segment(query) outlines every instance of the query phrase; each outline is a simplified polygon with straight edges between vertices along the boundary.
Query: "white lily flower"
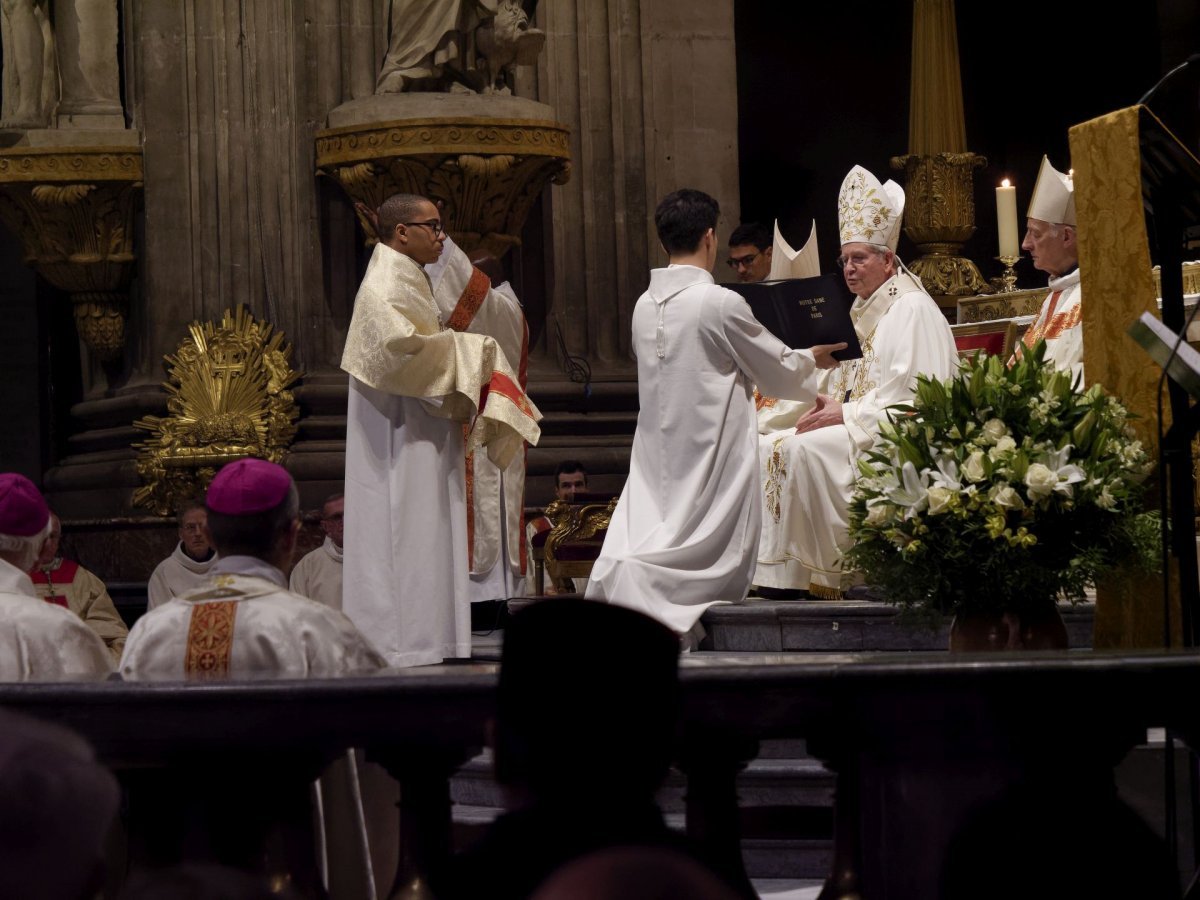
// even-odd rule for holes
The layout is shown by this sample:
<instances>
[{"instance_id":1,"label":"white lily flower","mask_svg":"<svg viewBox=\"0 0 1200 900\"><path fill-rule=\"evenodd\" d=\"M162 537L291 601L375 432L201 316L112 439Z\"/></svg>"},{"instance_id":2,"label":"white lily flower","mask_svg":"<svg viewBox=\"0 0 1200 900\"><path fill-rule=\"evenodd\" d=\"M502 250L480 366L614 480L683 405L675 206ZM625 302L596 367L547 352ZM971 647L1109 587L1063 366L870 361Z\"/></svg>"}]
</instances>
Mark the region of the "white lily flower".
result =
<instances>
[{"instance_id":1,"label":"white lily flower","mask_svg":"<svg viewBox=\"0 0 1200 900\"><path fill-rule=\"evenodd\" d=\"M903 519L908 519L924 510L928 503L927 489L929 482L928 471L919 473L911 462L906 461L901 470L901 476L902 482L888 492L887 497L893 503L904 510Z\"/></svg>"}]
</instances>

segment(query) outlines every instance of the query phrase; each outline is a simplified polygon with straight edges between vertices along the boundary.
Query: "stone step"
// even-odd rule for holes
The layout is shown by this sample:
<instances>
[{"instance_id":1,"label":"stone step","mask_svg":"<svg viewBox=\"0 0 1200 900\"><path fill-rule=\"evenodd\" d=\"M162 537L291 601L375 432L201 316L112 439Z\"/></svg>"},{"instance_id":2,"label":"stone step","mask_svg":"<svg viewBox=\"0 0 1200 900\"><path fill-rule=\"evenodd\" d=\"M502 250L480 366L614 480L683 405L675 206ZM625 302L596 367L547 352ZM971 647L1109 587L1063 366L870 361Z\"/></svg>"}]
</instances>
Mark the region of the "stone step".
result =
<instances>
[{"instance_id":1,"label":"stone step","mask_svg":"<svg viewBox=\"0 0 1200 900\"><path fill-rule=\"evenodd\" d=\"M580 436L632 435L636 426L638 414L636 410L611 410L591 412L557 412L545 414L539 425L545 435Z\"/></svg>"},{"instance_id":2,"label":"stone step","mask_svg":"<svg viewBox=\"0 0 1200 900\"><path fill-rule=\"evenodd\" d=\"M702 647L704 651L733 652L836 652L945 650L948 646L950 624L948 620L932 627L925 623L904 621L894 607L880 602L856 600L828 601L805 600L789 601L771 601L752 598L744 602L710 607L701 619L708 634ZM1094 602L1075 605L1059 604L1059 610L1066 625L1071 649L1091 648Z\"/></svg>"},{"instance_id":3,"label":"stone step","mask_svg":"<svg viewBox=\"0 0 1200 900\"><path fill-rule=\"evenodd\" d=\"M588 385L567 381L544 381L531 379L528 385L529 396L544 414L561 411L638 410L638 391L636 381L592 382Z\"/></svg>"}]
</instances>

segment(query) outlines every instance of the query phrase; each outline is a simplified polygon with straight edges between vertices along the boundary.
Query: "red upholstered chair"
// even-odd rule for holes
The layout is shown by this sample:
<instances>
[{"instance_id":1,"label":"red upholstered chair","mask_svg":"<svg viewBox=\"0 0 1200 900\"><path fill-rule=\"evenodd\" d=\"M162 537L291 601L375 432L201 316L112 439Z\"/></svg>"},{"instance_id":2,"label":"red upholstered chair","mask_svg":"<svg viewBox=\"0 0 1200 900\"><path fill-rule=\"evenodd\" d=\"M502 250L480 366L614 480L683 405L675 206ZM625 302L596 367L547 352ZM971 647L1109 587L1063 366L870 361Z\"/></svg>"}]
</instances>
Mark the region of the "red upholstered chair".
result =
<instances>
[{"instance_id":1,"label":"red upholstered chair","mask_svg":"<svg viewBox=\"0 0 1200 900\"><path fill-rule=\"evenodd\" d=\"M1007 360L1012 354L1017 338L1017 325L1013 319L999 319L980 322L959 324L950 326L960 358L966 358L982 352Z\"/></svg>"},{"instance_id":2,"label":"red upholstered chair","mask_svg":"<svg viewBox=\"0 0 1200 900\"><path fill-rule=\"evenodd\" d=\"M551 528L535 535L531 541L531 553L534 563L534 596L542 596L544 592L544 579L547 574L556 586L567 590L571 579L589 577L593 565L599 555L617 499L616 495L587 493L576 493L574 503L556 500L547 507L546 514L553 524Z\"/></svg>"}]
</instances>

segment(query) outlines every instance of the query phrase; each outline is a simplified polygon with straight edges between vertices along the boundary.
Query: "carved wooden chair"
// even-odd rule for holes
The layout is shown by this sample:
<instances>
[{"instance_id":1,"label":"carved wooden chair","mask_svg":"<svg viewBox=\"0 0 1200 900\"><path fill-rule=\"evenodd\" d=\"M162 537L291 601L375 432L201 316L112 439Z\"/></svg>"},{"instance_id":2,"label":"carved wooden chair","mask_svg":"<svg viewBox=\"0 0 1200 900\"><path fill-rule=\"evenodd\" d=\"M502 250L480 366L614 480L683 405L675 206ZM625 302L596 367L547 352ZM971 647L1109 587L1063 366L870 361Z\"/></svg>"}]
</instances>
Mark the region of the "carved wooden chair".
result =
<instances>
[{"instance_id":1,"label":"carved wooden chair","mask_svg":"<svg viewBox=\"0 0 1200 900\"><path fill-rule=\"evenodd\" d=\"M969 358L982 351L1007 361L1012 355L1018 335L1018 326L1014 319L1009 318L951 325L957 350L960 358Z\"/></svg>"},{"instance_id":2,"label":"carved wooden chair","mask_svg":"<svg viewBox=\"0 0 1200 900\"><path fill-rule=\"evenodd\" d=\"M599 555L617 500L614 495L577 494L574 503L555 500L545 509L553 527L534 536L531 541L531 554L534 565L534 596L543 596L545 589L545 577L549 576L557 589L572 591L571 579L589 577L594 563Z\"/></svg>"}]
</instances>

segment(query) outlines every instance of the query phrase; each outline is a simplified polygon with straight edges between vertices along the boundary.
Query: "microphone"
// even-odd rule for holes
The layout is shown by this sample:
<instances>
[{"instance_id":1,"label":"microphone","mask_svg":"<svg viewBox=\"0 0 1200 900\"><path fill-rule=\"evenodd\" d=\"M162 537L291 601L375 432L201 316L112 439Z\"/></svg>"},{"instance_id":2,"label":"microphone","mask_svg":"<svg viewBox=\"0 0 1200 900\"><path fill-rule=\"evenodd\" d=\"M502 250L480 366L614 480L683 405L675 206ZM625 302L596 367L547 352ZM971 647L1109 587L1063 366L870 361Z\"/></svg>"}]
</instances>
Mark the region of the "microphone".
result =
<instances>
[{"instance_id":1,"label":"microphone","mask_svg":"<svg viewBox=\"0 0 1200 900\"><path fill-rule=\"evenodd\" d=\"M1177 73L1186 68L1200 61L1200 52L1192 54L1182 63L1172 69L1168 72L1151 88L1137 101L1137 105L1143 105L1153 95L1158 91L1160 87Z\"/></svg>"}]
</instances>

